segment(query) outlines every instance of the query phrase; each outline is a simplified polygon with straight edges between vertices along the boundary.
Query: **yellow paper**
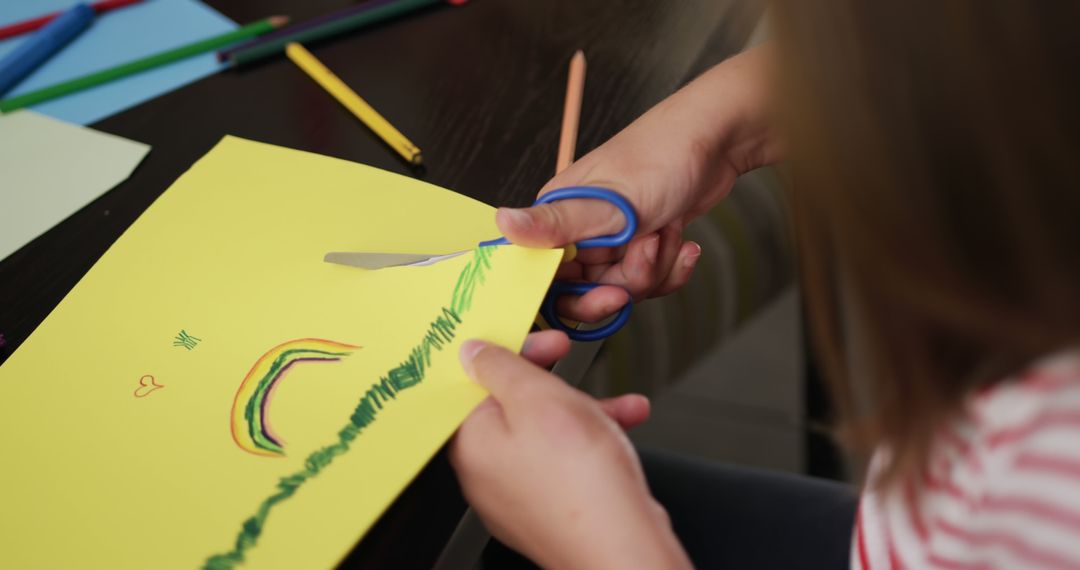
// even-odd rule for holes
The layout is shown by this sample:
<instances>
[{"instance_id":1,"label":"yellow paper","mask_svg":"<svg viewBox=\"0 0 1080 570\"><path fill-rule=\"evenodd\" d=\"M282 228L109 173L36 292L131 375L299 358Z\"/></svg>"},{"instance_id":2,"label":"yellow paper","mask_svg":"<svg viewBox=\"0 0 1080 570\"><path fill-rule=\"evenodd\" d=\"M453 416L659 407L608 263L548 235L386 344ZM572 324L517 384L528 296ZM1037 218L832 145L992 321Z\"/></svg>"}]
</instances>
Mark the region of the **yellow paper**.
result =
<instances>
[{"instance_id":1,"label":"yellow paper","mask_svg":"<svg viewBox=\"0 0 1080 570\"><path fill-rule=\"evenodd\" d=\"M496 235L491 207L424 183L357 164L227 137L161 196L118 241L0 370L0 490L0 568L191 568L209 564L255 568L320 568L337 564L484 395L461 370L456 351L465 339L481 338L519 348L562 254L557 250L530 250L509 246L487 248L430 266L366 271L322 262L327 251L443 252L469 248ZM240 552L235 547L244 523L254 516L245 537L254 544Z\"/></svg>"}]
</instances>

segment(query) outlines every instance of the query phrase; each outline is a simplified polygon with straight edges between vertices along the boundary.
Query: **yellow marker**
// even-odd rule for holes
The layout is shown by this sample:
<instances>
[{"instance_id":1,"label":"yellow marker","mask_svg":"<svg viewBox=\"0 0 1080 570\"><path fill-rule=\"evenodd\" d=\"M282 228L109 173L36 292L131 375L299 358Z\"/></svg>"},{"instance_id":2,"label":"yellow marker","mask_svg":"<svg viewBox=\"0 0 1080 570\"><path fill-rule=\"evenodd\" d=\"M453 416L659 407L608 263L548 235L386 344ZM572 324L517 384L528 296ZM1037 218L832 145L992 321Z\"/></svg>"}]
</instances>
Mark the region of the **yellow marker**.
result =
<instances>
[{"instance_id":1,"label":"yellow marker","mask_svg":"<svg viewBox=\"0 0 1080 570\"><path fill-rule=\"evenodd\" d=\"M286 53L289 58L358 118L363 123L411 164L419 166L422 162L421 150L409 140L338 77L301 45L297 43L289 43L286 47Z\"/></svg>"}]
</instances>

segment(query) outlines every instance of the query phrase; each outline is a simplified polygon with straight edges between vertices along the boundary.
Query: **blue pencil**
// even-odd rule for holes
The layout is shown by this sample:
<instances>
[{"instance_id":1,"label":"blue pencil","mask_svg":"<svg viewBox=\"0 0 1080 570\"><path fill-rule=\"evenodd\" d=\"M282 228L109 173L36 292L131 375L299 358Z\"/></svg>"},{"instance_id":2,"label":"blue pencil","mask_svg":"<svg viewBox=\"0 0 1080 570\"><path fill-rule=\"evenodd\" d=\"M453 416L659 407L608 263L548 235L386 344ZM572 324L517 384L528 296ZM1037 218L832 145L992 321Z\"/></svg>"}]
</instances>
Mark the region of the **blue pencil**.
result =
<instances>
[{"instance_id":1,"label":"blue pencil","mask_svg":"<svg viewBox=\"0 0 1080 570\"><path fill-rule=\"evenodd\" d=\"M93 20L95 13L91 7L85 4L78 4L56 18L26 40L0 62L0 96L4 95L30 73L84 30Z\"/></svg>"}]
</instances>

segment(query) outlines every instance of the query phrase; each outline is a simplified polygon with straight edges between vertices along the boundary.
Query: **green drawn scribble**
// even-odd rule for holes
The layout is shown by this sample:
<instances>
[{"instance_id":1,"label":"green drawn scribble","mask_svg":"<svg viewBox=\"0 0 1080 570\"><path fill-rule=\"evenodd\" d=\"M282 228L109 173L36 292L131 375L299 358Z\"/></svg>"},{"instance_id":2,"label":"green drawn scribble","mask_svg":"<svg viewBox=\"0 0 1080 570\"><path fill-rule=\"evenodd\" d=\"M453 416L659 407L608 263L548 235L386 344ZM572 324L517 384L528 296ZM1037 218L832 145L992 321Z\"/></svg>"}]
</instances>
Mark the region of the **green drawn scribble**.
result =
<instances>
[{"instance_id":1,"label":"green drawn scribble","mask_svg":"<svg viewBox=\"0 0 1080 570\"><path fill-rule=\"evenodd\" d=\"M421 340L410 352L404 361L373 384L362 397L346 425L337 435L337 441L311 453L300 470L280 479L274 492L260 503L254 515L244 521L231 551L209 557L203 567L208 570L227 570L244 561L246 552L255 546L271 511L275 505L292 497L306 481L316 476L337 457L347 452L352 442L361 434L362 430L376 420L379 411L401 392L422 382L431 363L432 350L441 350L454 339L456 327L462 323L461 315L471 309L473 295L478 285L483 284L495 246L475 248L472 258L459 275L448 307L444 307L431 323Z\"/></svg>"},{"instance_id":2,"label":"green drawn scribble","mask_svg":"<svg viewBox=\"0 0 1080 570\"><path fill-rule=\"evenodd\" d=\"M196 346L202 339L191 335L184 330L181 330L174 339L173 344L174 347L184 347L189 351L195 348Z\"/></svg>"},{"instance_id":3,"label":"green drawn scribble","mask_svg":"<svg viewBox=\"0 0 1080 570\"><path fill-rule=\"evenodd\" d=\"M255 392L245 405L244 412L244 418L247 422L249 435L254 443L260 448L271 452L283 455L284 451L280 443L271 437L263 423L263 409L267 396L281 374L294 362L302 360L313 360L336 361L353 353L349 351L340 351L336 352L307 348L287 350L277 357L265 375L259 380Z\"/></svg>"}]
</instances>

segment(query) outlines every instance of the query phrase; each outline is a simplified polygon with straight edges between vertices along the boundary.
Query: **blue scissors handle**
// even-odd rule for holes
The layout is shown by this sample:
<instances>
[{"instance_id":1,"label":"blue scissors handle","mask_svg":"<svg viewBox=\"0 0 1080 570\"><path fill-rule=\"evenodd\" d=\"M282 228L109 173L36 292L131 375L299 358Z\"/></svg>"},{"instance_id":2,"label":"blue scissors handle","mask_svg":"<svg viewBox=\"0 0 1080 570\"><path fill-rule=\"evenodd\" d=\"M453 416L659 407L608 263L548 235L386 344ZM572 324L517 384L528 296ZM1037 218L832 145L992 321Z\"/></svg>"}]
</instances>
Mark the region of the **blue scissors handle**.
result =
<instances>
[{"instance_id":1,"label":"blue scissors handle","mask_svg":"<svg viewBox=\"0 0 1080 570\"><path fill-rule=\"evenodd\" d=\"M626 198L612 190L600 187L586 186L573 186L554 190L543 195L534 202L533 206L569 199L597 199L606 201L617 207L623 215L626 223L620 231L614 234L581 240L575 244L578 249L583 249L603 247L617 247L628 244L637 232L638 221L634 208ZM499 245L507 245L511 243L505 236L491 240L480 242L480 246Z\"/></svg>"},{"instance_id":2,"label":"blue scissors handle","mask_svg":"<svg viewBox=\"0 0 1080 570\"><path fill-rule=\"evenodd\" d=\"M614 234L581 240L574 245L579 249L606 247L618 247L629 243L636 233L638 225L636 213L628 200L613 190L590 186L573 186L554 190L543 195L535 201L534 206L569 199L597 199L606 201L617 207L622 213L625 219L625 224L621 231ZM565 332L573 341L594 341L609 337L623 327L628 320L632 309L632 301L627 302L612 321L599 328L588 330L580 330L567 326L560 318L556 310L556 302L559 296L570 295L581 296L601 285L597 283L588 283L557 281L552 284L541 306L540 314L551 327ZM499 245L506 245L510 243L507 238L501 237L496 239L481 242L480 246Z\"/></svg>"},{"instance_id":3,"label":"blue scissors handle","mask_svg":"<svg viewBox=\"0 0 1080 570\"><path fill-rule=\"evenodd\" d=\"M556 302L559 296L568 295L580 296L602 285L595 283L591 283L555 281L550 288L541 305L540 313L550 327L565 332L570 339L577 341L592 341L604 339L612 335L624 326L629 319L632 307L632 301L628 301L620 310L612 321L599 328L587 330L580 330L567 326L560 318L556 309Z\"/></svg>"}]
</instances>

